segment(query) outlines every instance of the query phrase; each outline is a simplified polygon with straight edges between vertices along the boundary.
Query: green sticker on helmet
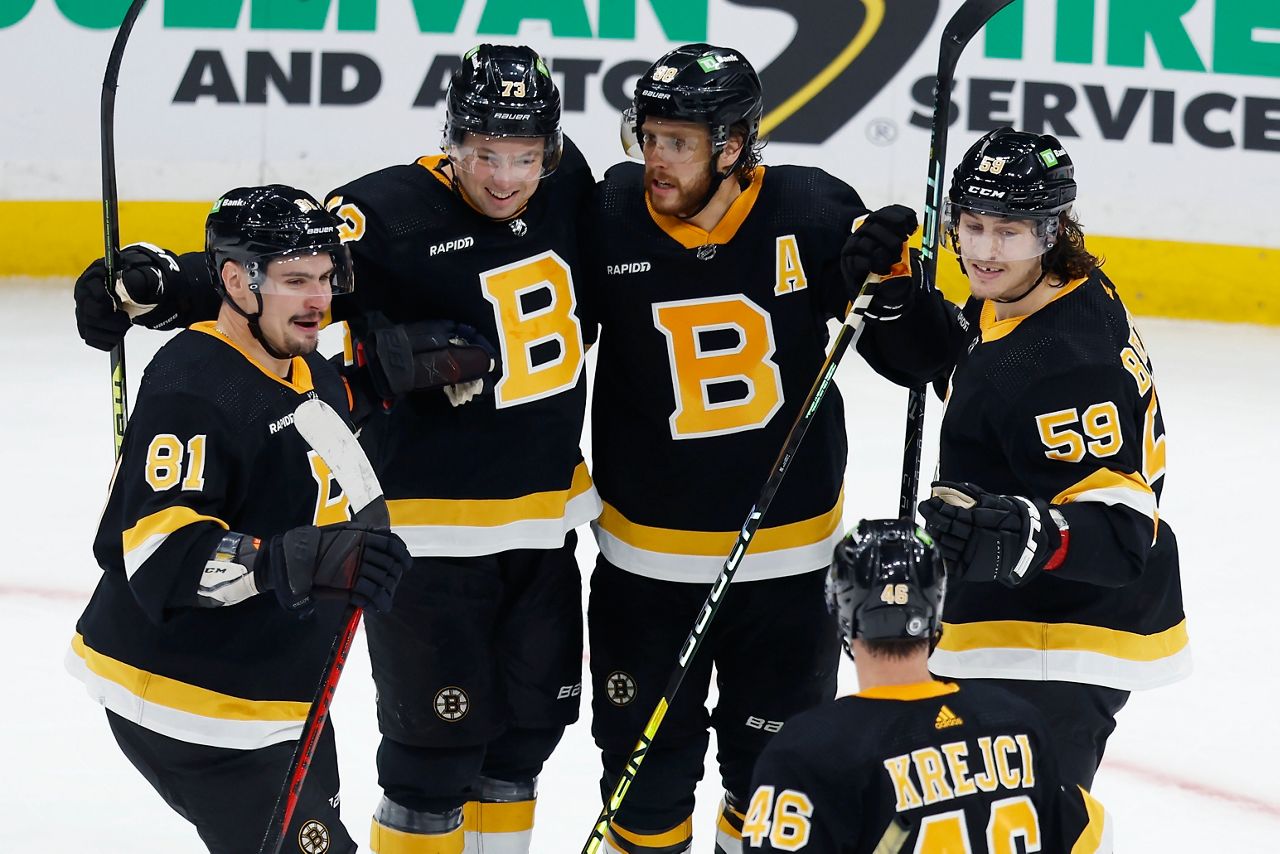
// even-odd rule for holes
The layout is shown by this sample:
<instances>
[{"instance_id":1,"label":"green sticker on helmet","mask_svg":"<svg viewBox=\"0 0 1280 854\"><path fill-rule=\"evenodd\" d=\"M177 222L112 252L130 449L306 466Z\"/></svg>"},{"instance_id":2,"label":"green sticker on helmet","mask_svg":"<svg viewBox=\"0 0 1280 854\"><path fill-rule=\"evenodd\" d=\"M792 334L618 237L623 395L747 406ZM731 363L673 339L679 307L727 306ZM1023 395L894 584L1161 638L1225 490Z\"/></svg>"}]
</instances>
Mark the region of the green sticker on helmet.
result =
<instances>
[{"instance_id":1,"label":"green sticker on helmet","mask_svg":"<svg viewBox=\"0 0 1280 854\"><path fill-rule=\"evenodd\" d=\"M698 64L703 71L708 73L719 69L723 66L723 62L720 57L712 54L701 56L696 60Z\"/></svg>"},{"instance_id":2,"label":"green sticker on helmet","mask_svg":"<svg viewBox=\"0 0 1280 854\"><path fill-rule=\"evenodd\" d=\"M544 77L550 77L549 71L542 58L538 56L535 67Z\"/></svg>"},{"instance_id":3,"label":"green sticker on helmet","mask_svg":"<svg viewBox=\"0 0 1280 854\"><path fill-rule=\"evenodd\" d=\"M918 540L928 547L931 547L935 544L932 538L923 528L916 526L915 534Z\"/></svg>"},{"instance_id":4,"label":"green sticker on helmet","mask_svg":"<svg viewBox=\"0 0 1280 854\"><path fill-rule=\"evenodd\" d=\"M210 213L215 213L219 211L222 204L223 200L222 198L217 198L214 202L211 208Z\"/></svg>"},{"instance_id":5,"label":"green sticker on helmet","mask_svg":"<svg viewBox=\"0 0 1280 854\"><path fill-rule=\"evenodd\" d=\"M466 61L470 59L477 53L481 46L478 45L468 50L462 57L462 61Z\"/></svg>"},{"instance_id":6,"label":"green sticker on helmet","mask_svg":"<svg viewBox=\"0 0 1280 854\"><path fill-rule=\"evenodd\" d=\"M1051 168L1058 165L1058 159L1052 150L1048 150L1039 151L1039 156L1045 166Z\"/></svg>"}]
</instances>

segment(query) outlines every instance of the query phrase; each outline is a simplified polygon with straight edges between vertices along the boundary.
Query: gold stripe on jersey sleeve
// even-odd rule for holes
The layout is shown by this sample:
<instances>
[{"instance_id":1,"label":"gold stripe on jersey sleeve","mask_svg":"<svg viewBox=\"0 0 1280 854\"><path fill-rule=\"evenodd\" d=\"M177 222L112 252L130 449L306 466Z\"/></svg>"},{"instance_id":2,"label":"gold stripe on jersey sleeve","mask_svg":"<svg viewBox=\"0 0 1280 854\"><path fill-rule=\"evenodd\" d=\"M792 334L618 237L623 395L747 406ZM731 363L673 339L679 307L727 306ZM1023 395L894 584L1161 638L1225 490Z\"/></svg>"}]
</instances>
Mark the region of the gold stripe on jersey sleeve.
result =
<instances>
[{"instance_id":1,"label":"gold stripe on jersey sleeve","mask_svg":"<svg viewBox=\"0 0 1280 854\"><path fill-rule=\"evenodd\" d=\"M646 206L654 222L667 234L687 249L693 249L710 244L725 244L731 240L752 209L759 195L766 167L758 166L753 170L751 182L732 203L717 225L709 232L677 217L659 213L651 206L646 188L645 194Z\"/></svg>"},{"instance_id":2,"label":"gold stripe on jersey sleeve","mask_svg":"<svg viewBox=\"0 0 1280 854\"><path fill-rule=\"evenodd\" d=\"M692 817L689 817L675 827L663 832L651 834L634 832L625 829L616 824L611 823L609 830L618 837L635 845L653 849L664 848L678 845L687 841L692 838Z\"/></svg>"},{"instance_id":3,"label":"gold stripe on jersey sleeve","mask_svg":"<svg viewBox=\"0 0 1280 854\"><path fill-rule=\"evenodd\" d=\"M628 545L651 552L714 557L726 555L735 543L739 531L724 531L710 532L660 528L632 522L614 507L606 502L599 518L599 527ZM843 522L843 490L834 507L822 515L775 527L761 527L752 538L751 549L752 554L801 547L823 541L834 533Z\"/></svg>"},{"instance_id":4,"label":"gold stripe on jersey sleeve","mask_svg":"<svg viewBox=\"0 0 1280 854\"><path fill-rule=\"evenodd\" d=\"M986 343L993 342L1010 334L1028 315L1007 318L1003 320L996 320L996 303L991 300L987 300L983 303L980 315L980 325L982 341ZM1069 282L1059 289L1046 305L1063 298L1081 286L1088 279L1080 278Z\"/></svg>"},{"instance_id":5,"label":"gold stripe on jersey sleeve","mask_svg":"<svg viewBox=\"0 0 1280 854\"><path fill-rule=\"evenodd\" d=\"M1088 823L1083 829L1071 848L1071 854L1093 854L1100 851L1111 851L1110 847L1102 844L1107 835L1107 815L1103 805L1082 787L1077 786L1088 816Z\"/></svg>"},{"instance_id":6,"label":"gold stripe on jersey sleeve","mask_svg":"<svg viewBox=\"0 0 1280 854\"><path fill-rule=\"evenodd\" d=\"M122 533L123 550L126 555L143 545L152 537L165 537L185 526L205 521L214 522L225 530L229 530L229 525L219 518L201 514L186 506L175 505L142 518L136 522L134 526Z\"/></svg>"},{"instance_id":7,"label":"gold stripe on jersey sleeve","mask_svg":"<svg viewBox=\"0 0 1280 854\"><path fill-rule=\"evenodd\" d=\"M1187 647L1188 639L1185 619L1173 627L1151 635L1144 635L1082 624L1064 623L1055 624L1019 621L988 621L968 623L943 623L944 630L937 648L948 652L962 652L993 648L1020 649L1052 651L1084 651L1132 661L1154 661L1170 657Z\"/></svg>"},{"instance_id":8,"label":"gold stripe on jersey sleeve","mask_svg":"<svg viewBox=\"0 0 1280 854\"><path fill-rule=\"evenodd\" d=\"M71 641L74 654L81 658L89 671L104 679L119 685L135 696L153 704L204 717L224 720L301 722L306 719L311 704L305 702L262 700L250 700L214 691L143 670L98 652L85 644L82 636L78 632Z\"/></svg>"},{"instance_id":9,"label":"gold stripe on jersey sleeve","mask_svg":"<svg viewBox=\"0 0 1280 854\"><path fill-rule=\"evenodd\" d=\"M853 695L861 698L908 701L934 698L949 695L959 691L959 686L953 683L936 680L904 685L892 685L880 686L861 691Z\"/></svg>"},{"instance_id":10,"label":"gold stripe on jersey sleeve","mask_svg":"<svg viewBox=\"0 0 1280 854\"><path fill-rule=\"evenodd\" d=\"M564 517L567 502L591 489L591 480L585 462L579 462L575 469L570 487L565 490L545 491L509 499L396 499L387 502L393 526L462 526L493 527L531 519L555 519Z\"/></svg>"},{"instance_id":11,"label":"gold stripe on jersey sleeve","mask_svg":"<svg viewBox=\"0 0 1280 854\"><path fill-rule=\"evenodd\" d=\"M1094 502L1112 505L1120 504L1129 507L1155 521L1158 517L1155 493L1139 472L1121 472L1102 467L1059 493L1051 500L1050 504L1063 504L1075 502Z\"/></svg>"},{"instance_id":12,"label":"gold stripe on jersey sleeve","mask_svg":"<svg viewBox=\"0 0 1280 854\"><path fill-rule=\"evenodd\" d=\"M205 321L191 325L192 330L209 335L233 348L266 376L300 394L304 394L313 390L312 374L309 367L301 356L291 359L290 379L285 379L267 368L253 356L217 329L217 321Z\"/></svg>"},{"instance_id":13,"label":"gold stripe on jersey sleeve","mask_svg":"<svg viewBox=\"0 0 1280 854\"><path fill-rule=\"evenodd\" d=\"M463 831L487 834L512 833L519 833L532 830L534 824L535 804L533 800L512 802L484 802L470 801L465 803L463 809Z\"/></svg>"}]
</instances>

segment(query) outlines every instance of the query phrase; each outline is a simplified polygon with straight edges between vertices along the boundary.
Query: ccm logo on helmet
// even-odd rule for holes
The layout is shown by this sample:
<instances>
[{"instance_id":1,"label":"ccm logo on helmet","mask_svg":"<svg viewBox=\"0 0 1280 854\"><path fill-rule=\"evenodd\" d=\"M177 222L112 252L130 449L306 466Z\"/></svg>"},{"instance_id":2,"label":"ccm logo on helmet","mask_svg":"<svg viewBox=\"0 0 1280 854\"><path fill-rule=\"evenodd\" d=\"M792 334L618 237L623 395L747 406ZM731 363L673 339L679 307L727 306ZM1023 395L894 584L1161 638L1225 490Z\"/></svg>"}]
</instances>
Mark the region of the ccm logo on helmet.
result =
<instances>
[{"instance_id":1,"label":"ccm logo on helmet","mask_svg":"<svg viewBox=\"0 0 1280 854\"><path fill-rule=\"evenodd\" d=\"M607 271L609 275L620 275L651 271L651 263L647 261L640 261L638 262L632 262L608 265Z\"/></svg>"},{"instance_id":2,"label":"ccm logo on helmet","mask_svg":"<svg viewBox=\"0 0 1280 854\"><path fill-rule=\"evenodd\" d=\"M475 241L472 236L467 236L461 238L432 245L429 250L429 256L434 256L438 254L468 248L474 245Z\"/></svg>"},{"instance_id":3,"label":"ccm logo on helmet","mask_svg":"<svg viewBox=\"0 0 1280 854\"><path fill-rule=\"evenodd\" d=\"M987 197L998 198L1002 198L1008 195L1006 191L974 186L969 186L966 191L969 194Z\"/></svg>"}]
</instances>

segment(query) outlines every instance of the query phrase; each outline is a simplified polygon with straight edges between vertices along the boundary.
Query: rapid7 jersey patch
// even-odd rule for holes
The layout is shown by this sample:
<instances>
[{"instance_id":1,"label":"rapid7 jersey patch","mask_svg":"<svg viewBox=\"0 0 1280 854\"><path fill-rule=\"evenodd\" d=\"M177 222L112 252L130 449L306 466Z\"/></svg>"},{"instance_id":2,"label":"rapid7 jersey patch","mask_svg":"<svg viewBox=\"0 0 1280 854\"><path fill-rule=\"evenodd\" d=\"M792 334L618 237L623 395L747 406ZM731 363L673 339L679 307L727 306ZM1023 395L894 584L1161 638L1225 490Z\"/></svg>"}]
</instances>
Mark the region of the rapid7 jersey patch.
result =
<instances>
[{"instance_id":1,"label":"rapid7 jersey patch","mask_svg":"<svg viewBox=\"0 0 1280 854\"><path fill-rule=\"evenodd\" d=\"M783 403L782 375L773 357L776 350L770 314L742 294L718 297L655 303L652 308L654 324L665 337L676 406L669 420L672 439L700 438L757 429L766 425Z\"/></svg>"}]
</instances>

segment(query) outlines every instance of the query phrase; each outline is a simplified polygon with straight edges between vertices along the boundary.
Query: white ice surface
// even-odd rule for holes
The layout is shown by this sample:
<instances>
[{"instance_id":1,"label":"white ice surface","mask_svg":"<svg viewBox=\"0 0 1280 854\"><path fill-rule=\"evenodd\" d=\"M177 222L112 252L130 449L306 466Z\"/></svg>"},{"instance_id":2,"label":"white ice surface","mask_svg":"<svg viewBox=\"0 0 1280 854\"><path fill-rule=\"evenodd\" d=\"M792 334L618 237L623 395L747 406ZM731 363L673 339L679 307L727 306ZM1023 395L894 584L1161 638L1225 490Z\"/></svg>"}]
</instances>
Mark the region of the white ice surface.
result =
<instances>
[{"instance_id":1,"label":"white ice surface","mask_svg":"<svg viewBox=\"0 0 1280 854\"><path fill-rule=\"evenodd\" d=\"M1280 589L1276 539L1280 390L1272 372L1280 359L1280 329L1149 320L1141 324L1151 352L1169 433L1168 476L1161 513L1178 531L1196 673L1184 683L1134 696L1122 712L1094 790L1113 813L1120 850L1131 852L1280 852L1280 684L1277 680L1275 606ZM0 635L4 686L0 708L0 851L63 854L199 851L195 833L162 803L116 749L100 709L62 668L62 658L77 617L99 574L89 550L112 465L107 355L85 348L75 336L69 282L0 281L0 316L8 322L0 344L0 399L4 405L0 466L4 558L0 562ZM850 358L838 374L847 409L851 447L845 522L895 513L905 395ZM585 719L571 728L543 774L533 853L578 852L599 809L597 758ZM334 704L346 820L358 842L367 840L367 819L378 796L373 759L377 737L363 636L359 637ZM698 795L694 851L709 854L718 779L713 759ZM129 369L134 383L161 336L143 331L130 336ZM924 480L931 473L938 404L931 402ZM579 556L589 568L595 549L584 542ZM841 688L853 687L846 669Z\"/></svg>"}]
</instances>

